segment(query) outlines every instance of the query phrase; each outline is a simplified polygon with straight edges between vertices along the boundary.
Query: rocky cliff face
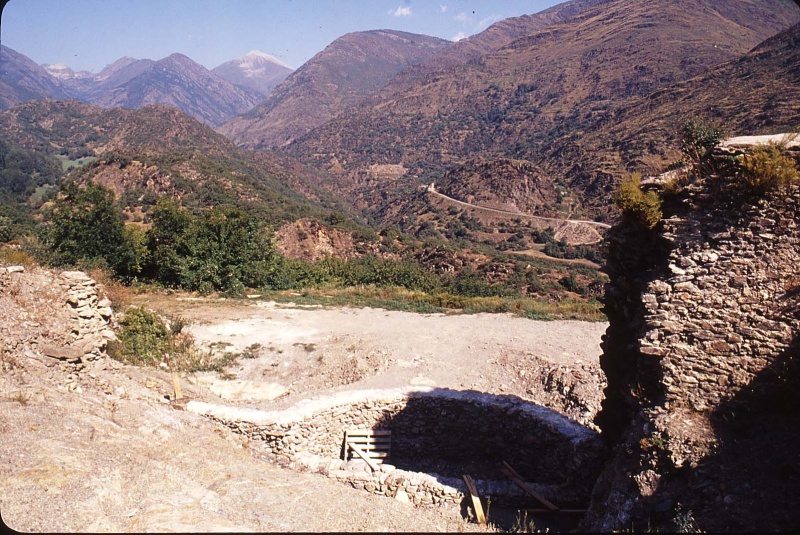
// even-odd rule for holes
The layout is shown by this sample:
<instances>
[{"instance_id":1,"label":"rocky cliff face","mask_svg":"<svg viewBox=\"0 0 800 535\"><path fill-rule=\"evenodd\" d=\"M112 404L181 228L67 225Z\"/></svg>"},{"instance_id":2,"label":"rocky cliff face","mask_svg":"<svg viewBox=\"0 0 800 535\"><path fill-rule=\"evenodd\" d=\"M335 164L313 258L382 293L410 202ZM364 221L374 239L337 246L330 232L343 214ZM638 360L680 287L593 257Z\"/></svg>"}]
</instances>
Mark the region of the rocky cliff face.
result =
<instances>
[{"instance_id":1,"label":"rocky cliff face","mask_svg":"<svg viewBox=\"0 0 800 535\"><path fill-rule=\"evenodd\" d=\"M800 422L796 413L800 376L796 358L800 344L800 186L774 194L754 195L723 179L701 178L665 203L664 217L655 231L646 231L624 221L610 233L606 311L611 324L604 338L601 364L609 380L604 403L597 422L617 450L596 487L585 527L604 531L659 526L664 529L696 527L708 531L786 530L800 523L800 474L798 470Z\"/></svg>"}]
</instances>

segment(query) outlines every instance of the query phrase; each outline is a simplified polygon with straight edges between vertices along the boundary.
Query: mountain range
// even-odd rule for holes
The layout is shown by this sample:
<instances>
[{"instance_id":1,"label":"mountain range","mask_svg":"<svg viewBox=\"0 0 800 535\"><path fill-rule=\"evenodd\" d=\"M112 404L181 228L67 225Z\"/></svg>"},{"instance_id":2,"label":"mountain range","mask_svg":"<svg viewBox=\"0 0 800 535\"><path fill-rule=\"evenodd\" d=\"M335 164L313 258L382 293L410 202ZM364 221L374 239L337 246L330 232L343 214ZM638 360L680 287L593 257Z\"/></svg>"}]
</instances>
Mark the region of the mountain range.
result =
<instances>
[{"instance_id":1,"label":"mountain range","mask_svg":"<svg viewBox=\"0 0 800 535\"><path fill-rule=\"evenodd\" d=\"M4 109L31 99L72 99L108 108L121 107L134 109L149 104L166 104L171 105L209 125L216 126L238 114L249 110L266 97L278 83L291 73L292 69L273 56L256 51L222 64L211 71L181 54L173 54L158 61L124 57L107 66L97 74L84 71L75 72L65 65L39 65L23 55L3 46L0 50L0 108Z\"/></svg>"},{"instance_id":2,"label":"mountain range","mask_svg":"<svg viewBox=\"0 0 800 535\"><path fill-rule=\"evenodd\" d=\"M31 99L76 99L102 106L135 108L152 103L169 104L213 127L243 148L274 151L325 174L319 186L348 198L351 205L382 223L411 224L427 207L421 184L435 182L441 192L525 211L602 219L611 216L611 192L618 178L634 170L654 171L679 157L676 135L680 122L694 116L725 122L732 134L750 134L797 127L797 26L800 10L792 0L671 0L665 3L630 0L572 0L535 14L500 21L478 35L456 42L391 30L357 32L340 37L294 72L267 54L254 52L209 71L178 53L158 61L123 58L96 74L72 71L63 66L40 66L4 46L0 52L0 103L4 108ZM447 225L446 213L431 225Z\"/></svg>"},{"instance_id":3,"label":"mountain range","mask_svg":"<svg viewBox=\"0 0 800 535\"><path fill-rule=\"evenodd\" d=\"M538 165L551 180L573 190L588 205L604 206L593 215L607 210L614 179L628 168L608 154L592 154L589 162L572 154L581 149L581 137L652 93L697 76L722 63L739 59L756 45L800 19L800 12L792 1L770 0L762 2L705 0L654 2L612 0L586 3L577 14L545 24L535 16L516 23L532 25L530 34L464 63L443 68L397 90L385 89L368 102L331 120L284 149L294 157L341 175L337 185L364 208L380 204L377 194L396 182L397 176L365 182L371 168L376 165L402 165L409 175L431 182L477 154L485 158L513 158L526 160ZM248 138L232 138L247 147Z\"/></svg>"},{"instance_id":4,"label":"mountain range","mask_svg":"<svg viewBox=\"0 0 800 535\"><path fill-rule=\"evenodd\" d=\"M224 124L219 130L243 146L251 148L267 148L284 145L328 121L382 88L398 73L410 66L431 58L451 46L451 42L436 38L396 31L378 30L348 34L336 40L292 74L266 100L250 111Z\"/></svg>"}]
</instances>

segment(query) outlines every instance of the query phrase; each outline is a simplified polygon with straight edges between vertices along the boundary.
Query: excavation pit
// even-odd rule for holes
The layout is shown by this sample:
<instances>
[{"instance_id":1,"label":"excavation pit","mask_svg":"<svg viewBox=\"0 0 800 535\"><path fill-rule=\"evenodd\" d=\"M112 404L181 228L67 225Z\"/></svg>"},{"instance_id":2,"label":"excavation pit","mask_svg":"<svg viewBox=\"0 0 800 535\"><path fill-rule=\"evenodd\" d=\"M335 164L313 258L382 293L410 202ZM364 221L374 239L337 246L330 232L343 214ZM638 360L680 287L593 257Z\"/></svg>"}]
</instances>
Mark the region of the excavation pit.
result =
<instances>
[{"instance_id":1,"label":"excavation pit","mask_svg":"<svg viewBox=\"0 0 800 535\"><path fill-rule=\"evenodd\" d=\"M471 475L481 495L500 505L537 507L536 503L501 470L504 462L511 466L538 492L563 507L585 505L601 464L603 449L597 433L551 410L513 396L435 388L408 389L353 391L301 402L287 410L270 412L191 402L186 409L205 415L261 444L264 452L277 462L298 470L318 472L370 492L408 500L416 505L462 505L467 492L462 476ZM391 430L391 455L373 469L360 459L348 459L348 449L344 442L345 430Z\"/></svg>"}]
</instances>

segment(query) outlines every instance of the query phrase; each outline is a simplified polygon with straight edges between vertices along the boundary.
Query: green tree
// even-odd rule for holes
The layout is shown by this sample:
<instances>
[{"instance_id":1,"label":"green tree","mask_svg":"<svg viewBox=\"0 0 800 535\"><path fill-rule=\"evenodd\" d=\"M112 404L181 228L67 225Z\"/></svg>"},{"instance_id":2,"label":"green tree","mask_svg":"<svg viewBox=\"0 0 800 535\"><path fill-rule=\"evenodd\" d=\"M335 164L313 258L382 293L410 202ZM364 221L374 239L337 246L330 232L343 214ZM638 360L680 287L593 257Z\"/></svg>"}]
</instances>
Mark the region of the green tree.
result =
<instances>
[{"instance_id":1,"label":"green tree","mask_svg":"<svg viewBox=\"0 0 800 535\"><path fill-rule=\"evenodd\" d=\"M54 262L59 265L74 265L83 260L94 262L101 260L117 272L129 270L125 263L130 258L126 250L127 246L122 211L115 202L113 193L102 186L90 182L82 188L71 182L62 187L61 194L55 201L51 216L51 224L43 231L42 240L49 249Z\"/></svg>"},{"instance_id":2,"label":"green tree","mask_svg":"<svg viewBox=\"0 0 800 535\"><path fill-rule=\"evenodd\" d=\"M174 201L163 199L158 201L152 213L153 225L148 234L149 257L145 273L163 284L204 292L219 290L234 294L241 294L245 287L277 286L283 259L275 252L266 230L260 222L244 209L228 206L211 209L198 216L193 215Z\"/></svg>"},{"instance_id":3,"label":"green tree","mask_svg":"<svg viewBox=\"0 0 800 535\"><path fill-rule=\"evenodd\" d=\"M157 202L150 214L153 223L148 233L147 240L148 257L145 268L145 275L167 286L178 287L185 285L184 275L186 259L190 256L189 239L188 234L195 218L187 210L183 208L175 201L162 196Z\"/></svg>"}]
</instances>

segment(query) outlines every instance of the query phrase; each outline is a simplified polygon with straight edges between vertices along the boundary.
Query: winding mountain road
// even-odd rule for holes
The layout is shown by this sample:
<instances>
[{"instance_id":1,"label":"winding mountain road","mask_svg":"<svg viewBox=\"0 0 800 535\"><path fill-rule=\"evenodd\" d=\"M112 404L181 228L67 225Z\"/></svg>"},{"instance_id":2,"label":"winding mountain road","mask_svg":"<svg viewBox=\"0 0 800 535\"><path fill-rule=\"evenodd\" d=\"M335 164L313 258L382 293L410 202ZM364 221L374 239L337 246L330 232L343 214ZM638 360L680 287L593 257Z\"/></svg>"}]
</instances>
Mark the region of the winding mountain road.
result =
<instances>
[{"instance_id":1,"label":"winding mountain road","mask_svg":"<svg viewBox=\"0 0 800 535\"><path fill-rule=\"evenodd\" d=\"M431 183L427 188L428 192L436 195L449 201L465 206L486 211L508 215L528 218L537 220L571 224L583 224L597 227L610 230L611 226L607 224L589 220L578 220L555 218L534 215L486 207L469 203L455 199L435 190L435 183Z\"/></svg>"}]
</instances>

